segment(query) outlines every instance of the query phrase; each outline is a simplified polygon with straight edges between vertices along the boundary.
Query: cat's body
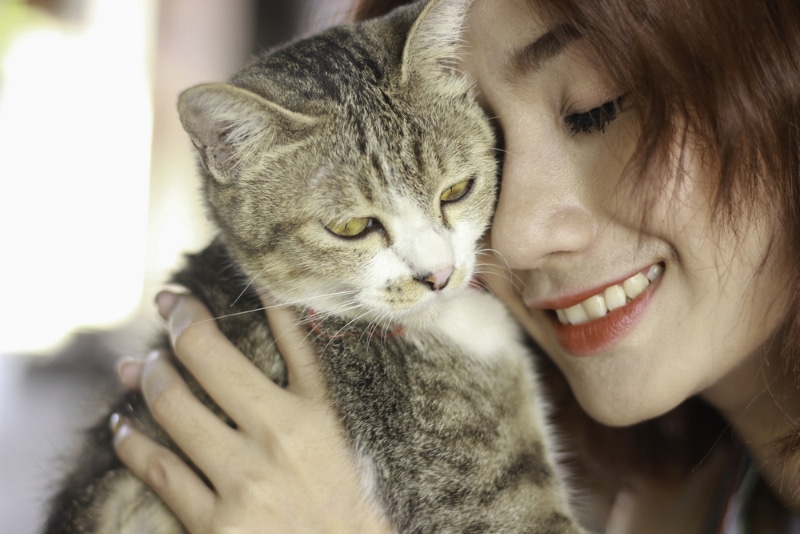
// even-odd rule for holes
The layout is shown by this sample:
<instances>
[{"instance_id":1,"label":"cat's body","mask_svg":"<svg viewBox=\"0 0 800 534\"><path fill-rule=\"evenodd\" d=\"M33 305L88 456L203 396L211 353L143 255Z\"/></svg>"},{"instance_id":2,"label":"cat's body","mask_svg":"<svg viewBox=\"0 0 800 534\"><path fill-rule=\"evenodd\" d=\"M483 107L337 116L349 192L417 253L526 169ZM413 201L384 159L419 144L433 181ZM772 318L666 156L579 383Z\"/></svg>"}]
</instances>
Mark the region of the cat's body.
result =
<instances>
[{"instance_id":1,"label":"cat's body","mask_svg":"<svg viewBox=\"0 0 800 534\"><path fill-rule=\"evenodd\" d=\"M259 293L278 303L293 304L309 326L332 402L341 417L368 497L398 532L579 533L568 511L563 490L552 463L531 361L503 305L469 285L476 268L476 244L490 221L496 193L492 132L463 76L453 70L467 0L435 0L426 6L403 8L383 20L331 30L260 57L228 84L201 86L182 95L180 116L200 155L206 201L221 234L206 250L191 258L174 279L203 300L218 319L219 328L274 381L285 385L286 371L264 318ZM104 420L93 429L78 466L56 499L46 532L181 532L180 526L153 495L114 458L110 433ZM153 422L140 397L132 393L113 407L164 444L170 442ZM211 406L194 381L187 377L193 390Z\"/></svg>"}]
</instances>

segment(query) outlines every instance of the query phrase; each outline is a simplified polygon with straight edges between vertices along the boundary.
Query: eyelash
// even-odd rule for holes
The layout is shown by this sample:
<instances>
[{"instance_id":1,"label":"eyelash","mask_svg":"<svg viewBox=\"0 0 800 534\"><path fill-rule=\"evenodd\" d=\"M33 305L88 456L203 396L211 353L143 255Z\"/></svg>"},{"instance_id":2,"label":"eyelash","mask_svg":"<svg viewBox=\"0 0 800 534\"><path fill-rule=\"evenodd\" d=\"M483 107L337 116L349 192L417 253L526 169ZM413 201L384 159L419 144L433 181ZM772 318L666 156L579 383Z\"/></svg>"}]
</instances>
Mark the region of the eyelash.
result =
<instances>
[{"instance_id":1,"label":"eyelash","mask_svg":"<svg viewBox=\"0 0 800 534\"><path fill-rule=\"evenodd\" d=\"M571 114L566 116L564 120L570 132L574 136L580 134L589 134L595 132L603 133L608 125L616 119L623 103L624 95L614 100L605 103L597 107L585 112Z\"/></svg>"}]
</instances>

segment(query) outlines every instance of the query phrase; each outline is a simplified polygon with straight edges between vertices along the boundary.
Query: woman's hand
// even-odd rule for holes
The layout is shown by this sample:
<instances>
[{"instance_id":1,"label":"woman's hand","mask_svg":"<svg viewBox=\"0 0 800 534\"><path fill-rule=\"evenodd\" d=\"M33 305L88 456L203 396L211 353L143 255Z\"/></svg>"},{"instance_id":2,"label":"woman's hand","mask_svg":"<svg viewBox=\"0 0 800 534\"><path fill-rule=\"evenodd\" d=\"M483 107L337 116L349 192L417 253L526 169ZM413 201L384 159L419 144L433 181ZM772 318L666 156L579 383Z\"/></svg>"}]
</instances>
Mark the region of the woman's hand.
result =
<instances>
[{"instance_id":1,"label":"woman's hand","mask_svg":"<svg viewBox=\"0 0 800 534\"><path fill-rule=\"evenodd\" d=\"M210 489L180 457L146 437L123 418L111 418L115 431L114 445L120 459L162 498L191 533L234 532L318 533L323 532L388 532L373 509L362 498L358 479L339 421L329 405L324 385L318 374L316 356L288 311L277 309L268 312L270 323L288 367L289 384L285 390L272 383L221 334L205 307L194 297L163 293L158 296L159 312L167 320L175 353L211 397L237 424L236 430L228 426L196 399L164 353L154 353L144 362L128 359L120 365L120 377L127 388L140 388L155 419L214 486Z\"/></svg>"}]
</instances>

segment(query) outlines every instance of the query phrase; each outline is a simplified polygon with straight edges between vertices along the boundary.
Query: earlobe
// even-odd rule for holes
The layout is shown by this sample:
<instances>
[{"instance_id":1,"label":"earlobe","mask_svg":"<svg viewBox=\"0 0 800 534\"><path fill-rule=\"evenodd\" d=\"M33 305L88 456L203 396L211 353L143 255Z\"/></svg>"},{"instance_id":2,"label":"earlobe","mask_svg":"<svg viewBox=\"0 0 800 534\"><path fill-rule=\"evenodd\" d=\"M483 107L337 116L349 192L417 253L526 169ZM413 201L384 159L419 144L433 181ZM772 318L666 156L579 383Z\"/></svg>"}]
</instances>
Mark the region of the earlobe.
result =
<instances>
[{"instance_id":1,"label":"earlobe","mask_svg":"<svg viewBox=\"0 0 800 534\"><path fill-rule=\"evenodd\" d=\"M178 106L181 122L197 150L203 167L220 183L226 183L240 178L269 151L296 141L299 135L316 122L314 118L290 111L256 94L241 88L226 84L206 84L191 88L180 95Z\"/></svg>"}]
</instances>

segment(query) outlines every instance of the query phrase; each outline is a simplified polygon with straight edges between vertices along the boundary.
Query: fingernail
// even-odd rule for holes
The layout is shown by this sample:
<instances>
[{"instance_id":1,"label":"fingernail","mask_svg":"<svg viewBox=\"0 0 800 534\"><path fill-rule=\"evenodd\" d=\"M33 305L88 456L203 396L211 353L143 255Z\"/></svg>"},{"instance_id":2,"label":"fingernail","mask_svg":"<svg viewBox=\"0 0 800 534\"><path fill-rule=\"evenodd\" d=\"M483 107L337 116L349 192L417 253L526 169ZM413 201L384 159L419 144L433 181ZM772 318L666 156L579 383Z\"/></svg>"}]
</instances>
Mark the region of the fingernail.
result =
<instances>
[{"instance_id":1,"label":"fingernail","mask_svg":"<svg viewBox=\"0 0 800 534\"><path fill-rule=\"evenodd\" d=\"M113 434L113 445L116 449L121 442L129 436L131 432L131 428L126 419L122 417L119 414L115 413L110 416L109 424Z\"/></svg>"},{"instance_id":2,"label":"fingernail","mask_svg":"<svg viewBox=\"0 0 800 534\"><path fill-rule=\"evenodd\" d=\"M113 413L109 419L109 427L112 433L116 434L119 428L122 421L121 416L117 413Z\"/></svg>"},{"instance_id":3,"label":"fingernail","mask_svg":"<svg viewBox=\"0 0 800 534\"><path fill-rule=\"evenodd\" d=\"M125 357L118 362L116 368L118 378L125 389L130 390L138 389L141 378L143 364L142 360L129 357Z\"/></svg>"},{"instance_id":4,"label":"fingernail","mask_svg":"<svg viewBox=\"0 0 800 534\"><path fill-rule=\"evenodd\" d=\"M164 349L155 349L148 353L148 354L145 360L145 362L149 362L167 354L169 352Z\"/></svg>"},{"instance_id":5,"label":"fingernail","mask_svg":"<svg viewBox=\"0 0 800 534\"><path fill-rule=\"evenodd\" d=\"M155 300L158 308L159 313L164 319L168 318L174 309L181 295L165 290L158 293Z\"/></svg>"}]
</instances>

